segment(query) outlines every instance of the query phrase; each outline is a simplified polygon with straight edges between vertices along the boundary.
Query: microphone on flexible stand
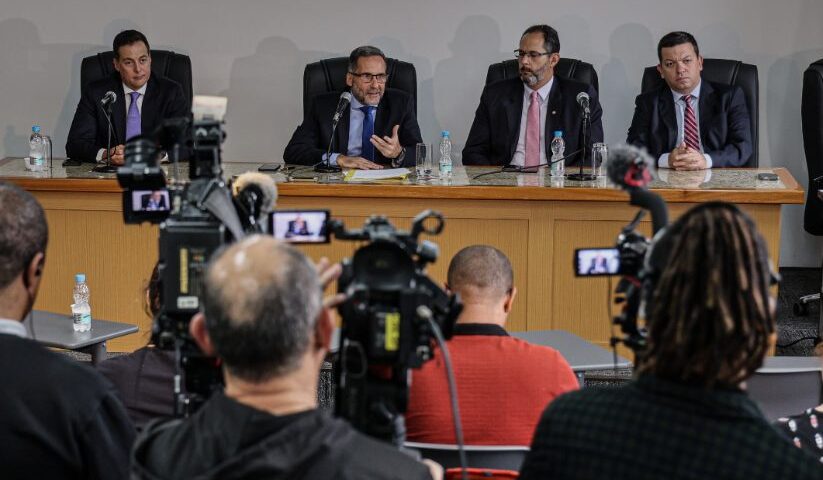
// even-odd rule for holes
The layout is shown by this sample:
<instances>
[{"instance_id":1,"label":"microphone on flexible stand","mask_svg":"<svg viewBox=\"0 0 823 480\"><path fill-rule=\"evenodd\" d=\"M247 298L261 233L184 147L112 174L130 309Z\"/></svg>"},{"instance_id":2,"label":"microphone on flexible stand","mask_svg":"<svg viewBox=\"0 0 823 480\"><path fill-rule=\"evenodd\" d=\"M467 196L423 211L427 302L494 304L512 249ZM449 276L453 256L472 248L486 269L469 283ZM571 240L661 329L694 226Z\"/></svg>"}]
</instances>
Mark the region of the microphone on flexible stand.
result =
<instances>
[{"instance_id":1,"label":"microphone on flexible stand","mask_svg":"<svg viewBox=\"0 0 823 480\"><path fill-rule=\"evenodd\" d=\"M116 172L117 168L111 165L110 161L111 153L112 133L113 129L111 119L111 112L113 104L117 101L117 94L113 91L107 91L100 101L100 106L104 114L108 124L107 139L106 163L95 166L92 171L100 173L111 173Z\"/></svg>"},{"instance_id":2,"label":"microphone on flexible stand","mask_svg":"<svg viewBox=\"0 0 823 480\"><path fill-rule=\"evenodd\" d=\"M326 173L336 173L341 171L340 167L336 165L331 165L330 161L330 157L335 135L336 129L340 119L345 111L348 107L351 101L352 96L350 92L343 92L340 96L332 121L332 127L330 139L326 155L325 160L315 165L314 170L315 172Z\"/></svg>"},{"instance_id":3,"label":"microphone on flexible stand","mask_svg":"<svg viewBox=\"0 0 823 480\"><path fill-rule=\"evenodd\" d=\"M585 92L581 92L576 96L576 100L580 107L583 115L582 144L583 145L579 169L578 173L570 174L566 176L571 180L582 181L589 181L597 179L595 172L589 173L584 173L583 170L584 163L586 162L586 154L588 150L588 140L590 136L591 125L590 116L590 96Z\"/></svg>"}]
</instances>

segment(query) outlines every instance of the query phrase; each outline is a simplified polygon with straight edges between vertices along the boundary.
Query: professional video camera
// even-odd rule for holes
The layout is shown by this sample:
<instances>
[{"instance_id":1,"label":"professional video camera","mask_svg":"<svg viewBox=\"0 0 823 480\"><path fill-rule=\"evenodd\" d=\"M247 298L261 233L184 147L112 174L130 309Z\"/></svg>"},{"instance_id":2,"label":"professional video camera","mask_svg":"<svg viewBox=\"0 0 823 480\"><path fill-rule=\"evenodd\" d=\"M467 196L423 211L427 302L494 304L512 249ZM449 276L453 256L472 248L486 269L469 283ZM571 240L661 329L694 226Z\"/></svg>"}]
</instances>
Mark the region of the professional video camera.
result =
<instances>
[{"instance_id":1,"label":"professional video camera","mask_svg":"<svg viewBox=\"0 0 823 480\"><path fill-rule=\"evenodd\" d=\"M177 353L178 371L175 383L176 414L183 417L194 411L223 381L215 359L205 357L190 338L188 327L190 320L200 307L199 299L207 263L214 252L224 244L243 238L247 232L261 231L259 216L264 218L276 198L276 188L269 178L269 185L251 185L233 198L230 189L222 179L220 148L224 138L223 119L226 109L226 98L197 96L194 100L193 118L166 119L153 134L133 138L125 144L125 165L117 170L118 183L123 187L123 210L125 223L160 223L159 248L160 310L153 323L152 340L159 348L174 349ZM167 147L173 175L169 183L159 163L161 144ZM189 159L189 179L180 179L179 160Z\"/></svg>"},{"instance_id":2,"label":"professional video camera","mask_svg":"<svg viewBox=\"0 0 823 480\"><path fill-rule=\"evenodd\" d=\"M347 300L339 309L342 319L339 358L335 366L336 396L336 414L348 420L358 429L369 435L401 446L405 437L404 413L407 407L410 368L418 368L432 357L435 336L442 332L441 339L451 337L454 324L462 309L458 298L443 291L425 273L425 266L437 259L439 249L433 242L417 240L420 234L438 235L444 227L443 216L427 209L414 218L410 232L397 231L384 216L371 216L361 230L347 231L343 223L335 220L329 221L329 231L337 238L343 240L365 240L371 242L358 249L352 258L344 261L342 274L338 282L338 290L347 295Z\"/></svg>"},{"instance_id":3,"label":"professional video camera","mask_svg":"<svg viewBox=\"0 0 823 480\"><path fill-rule=\"evenodd\" d=\"M621 328L621 337L613 336L611 340L612 347L621 342L636 351L642 350L645 346L645 329L639 326L637 321L642 299L643 286L651 274L645 262L651 241L635 230L647 211L651 212L653 235L657 235L668 223L668 215L665 201L656 193L648 191L646 187L651 180L649 170L652 160L645 151L634 147L621 145L610 150L607 169L610 180L630 194L630 204L642 208L631 222L623 228L617 239L616 248L577 249L575 253L575 272L577 276L602 275L622 275L615 291L618 295L615 302L624 304L622 310L612 321Z\"/></svg>"}]
</instances>

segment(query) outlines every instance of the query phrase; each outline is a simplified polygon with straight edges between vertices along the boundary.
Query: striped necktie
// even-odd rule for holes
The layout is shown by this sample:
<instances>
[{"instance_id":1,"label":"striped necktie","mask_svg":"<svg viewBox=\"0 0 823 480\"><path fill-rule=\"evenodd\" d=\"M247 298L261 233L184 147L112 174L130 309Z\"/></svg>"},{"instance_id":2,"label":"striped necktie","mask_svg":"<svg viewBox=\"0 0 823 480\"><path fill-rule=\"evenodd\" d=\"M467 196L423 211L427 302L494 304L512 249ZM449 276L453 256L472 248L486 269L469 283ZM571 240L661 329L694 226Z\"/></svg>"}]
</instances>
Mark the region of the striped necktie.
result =
<instances>
[{"instance_id":1,"label":"striped necktie","mask_svg":"<svg viewBox=\"0 0 823 480\"><path fill-rule=\"evenodd\" d=\"M699 152L700 150L699 132L696 120L695 113L690 101L692 96L687 94L681 97L685 104L684 119L684 141L687 147L688 147Z\"/></svg>"}]
</instances>

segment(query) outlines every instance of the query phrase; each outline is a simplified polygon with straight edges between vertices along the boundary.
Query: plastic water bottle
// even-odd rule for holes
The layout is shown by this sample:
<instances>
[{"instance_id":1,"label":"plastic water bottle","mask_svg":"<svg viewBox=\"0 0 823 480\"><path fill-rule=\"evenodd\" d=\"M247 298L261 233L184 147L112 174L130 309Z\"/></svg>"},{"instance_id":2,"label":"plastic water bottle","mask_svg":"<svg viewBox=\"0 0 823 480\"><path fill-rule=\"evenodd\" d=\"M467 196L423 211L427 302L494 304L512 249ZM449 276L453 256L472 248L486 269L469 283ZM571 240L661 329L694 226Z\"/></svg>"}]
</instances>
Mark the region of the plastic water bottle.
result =
<instances>
[{"instance_id":1,"label":"plastic water bottle","mask_svg":"<svg viewBox=\"0 0 823 480\"><path fill-rule=\"evenodd\" d=\"M451 144L449 131L443 131L439 148L440 150L439 171L441 179L449 179L452 177L453 163L451 157Z\"/></svg>"},{"instance_id":2,"label":"plastic water bottle","mask_svg":"<svg viewBox=\"0 0 823 480\"><path fill-rule=\"evenodd\" d=\"M32 171L40 171L46 169L46 143L41 133L41 127L38 125L32 125L32 133L30 137L30 144L29 159Z\"/></svg>"},{"instance_id":3,"label":"plastic water bottle","mask_svg":"<svg viewBox=\"0 0 823 480\"><path fill-rule=\"evenodd\" d=\"M75 285L73 291L74 304L71 306L73 319L73 329L77 332L85 332L91 330L91 322L92 318L90 305L89 301L90 297L90 292L87 284L85 274L80 273L75 275Z\"/></svg>"},{"instance_id":4,"label":"plastic water bottle","mask_svg":"<svg viewBox=\"0 0 823 480\"><path fill-rule=\"evenodd\" d=\"M563 160L565 148L565 144L562 131L554 131L554 137L551 142L550 146L552 153L550 175L553 177L562 177L565 173L565 160Z\"/></svg>"}]
</instances>

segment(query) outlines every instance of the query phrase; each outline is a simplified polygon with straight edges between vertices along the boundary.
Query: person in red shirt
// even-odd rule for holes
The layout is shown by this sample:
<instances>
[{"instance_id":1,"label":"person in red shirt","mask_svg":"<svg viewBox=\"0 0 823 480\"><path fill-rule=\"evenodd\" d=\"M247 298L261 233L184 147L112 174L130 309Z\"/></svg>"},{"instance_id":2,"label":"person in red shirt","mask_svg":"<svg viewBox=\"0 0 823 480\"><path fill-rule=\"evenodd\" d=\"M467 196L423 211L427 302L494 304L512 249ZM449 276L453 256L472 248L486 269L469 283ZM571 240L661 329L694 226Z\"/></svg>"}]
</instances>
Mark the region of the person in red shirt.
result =
<instances>
[{"instance_id":1,"label":"person in red shirt","mask_svg":"<svg viewBox=\"0 0 823 480\"><path fill-rule=\"evenodd\" d=\"M456 383L465 444L471 445L529 445L542 412L553 399L563 393L579 389L576 376L565 359L554 349L529 343L510 336L504 328L517 292L513 284L513 274L510 262L502 252L490 246L474 245L463 249L455 255L449 266L446 287L460 295L464 308L455 326L453 338L448 342ZM412 383L406 419L408 441L456 444L446 373L442 355L438 349L432 360L412 372Z\"/></svg>"}]
</instances>

